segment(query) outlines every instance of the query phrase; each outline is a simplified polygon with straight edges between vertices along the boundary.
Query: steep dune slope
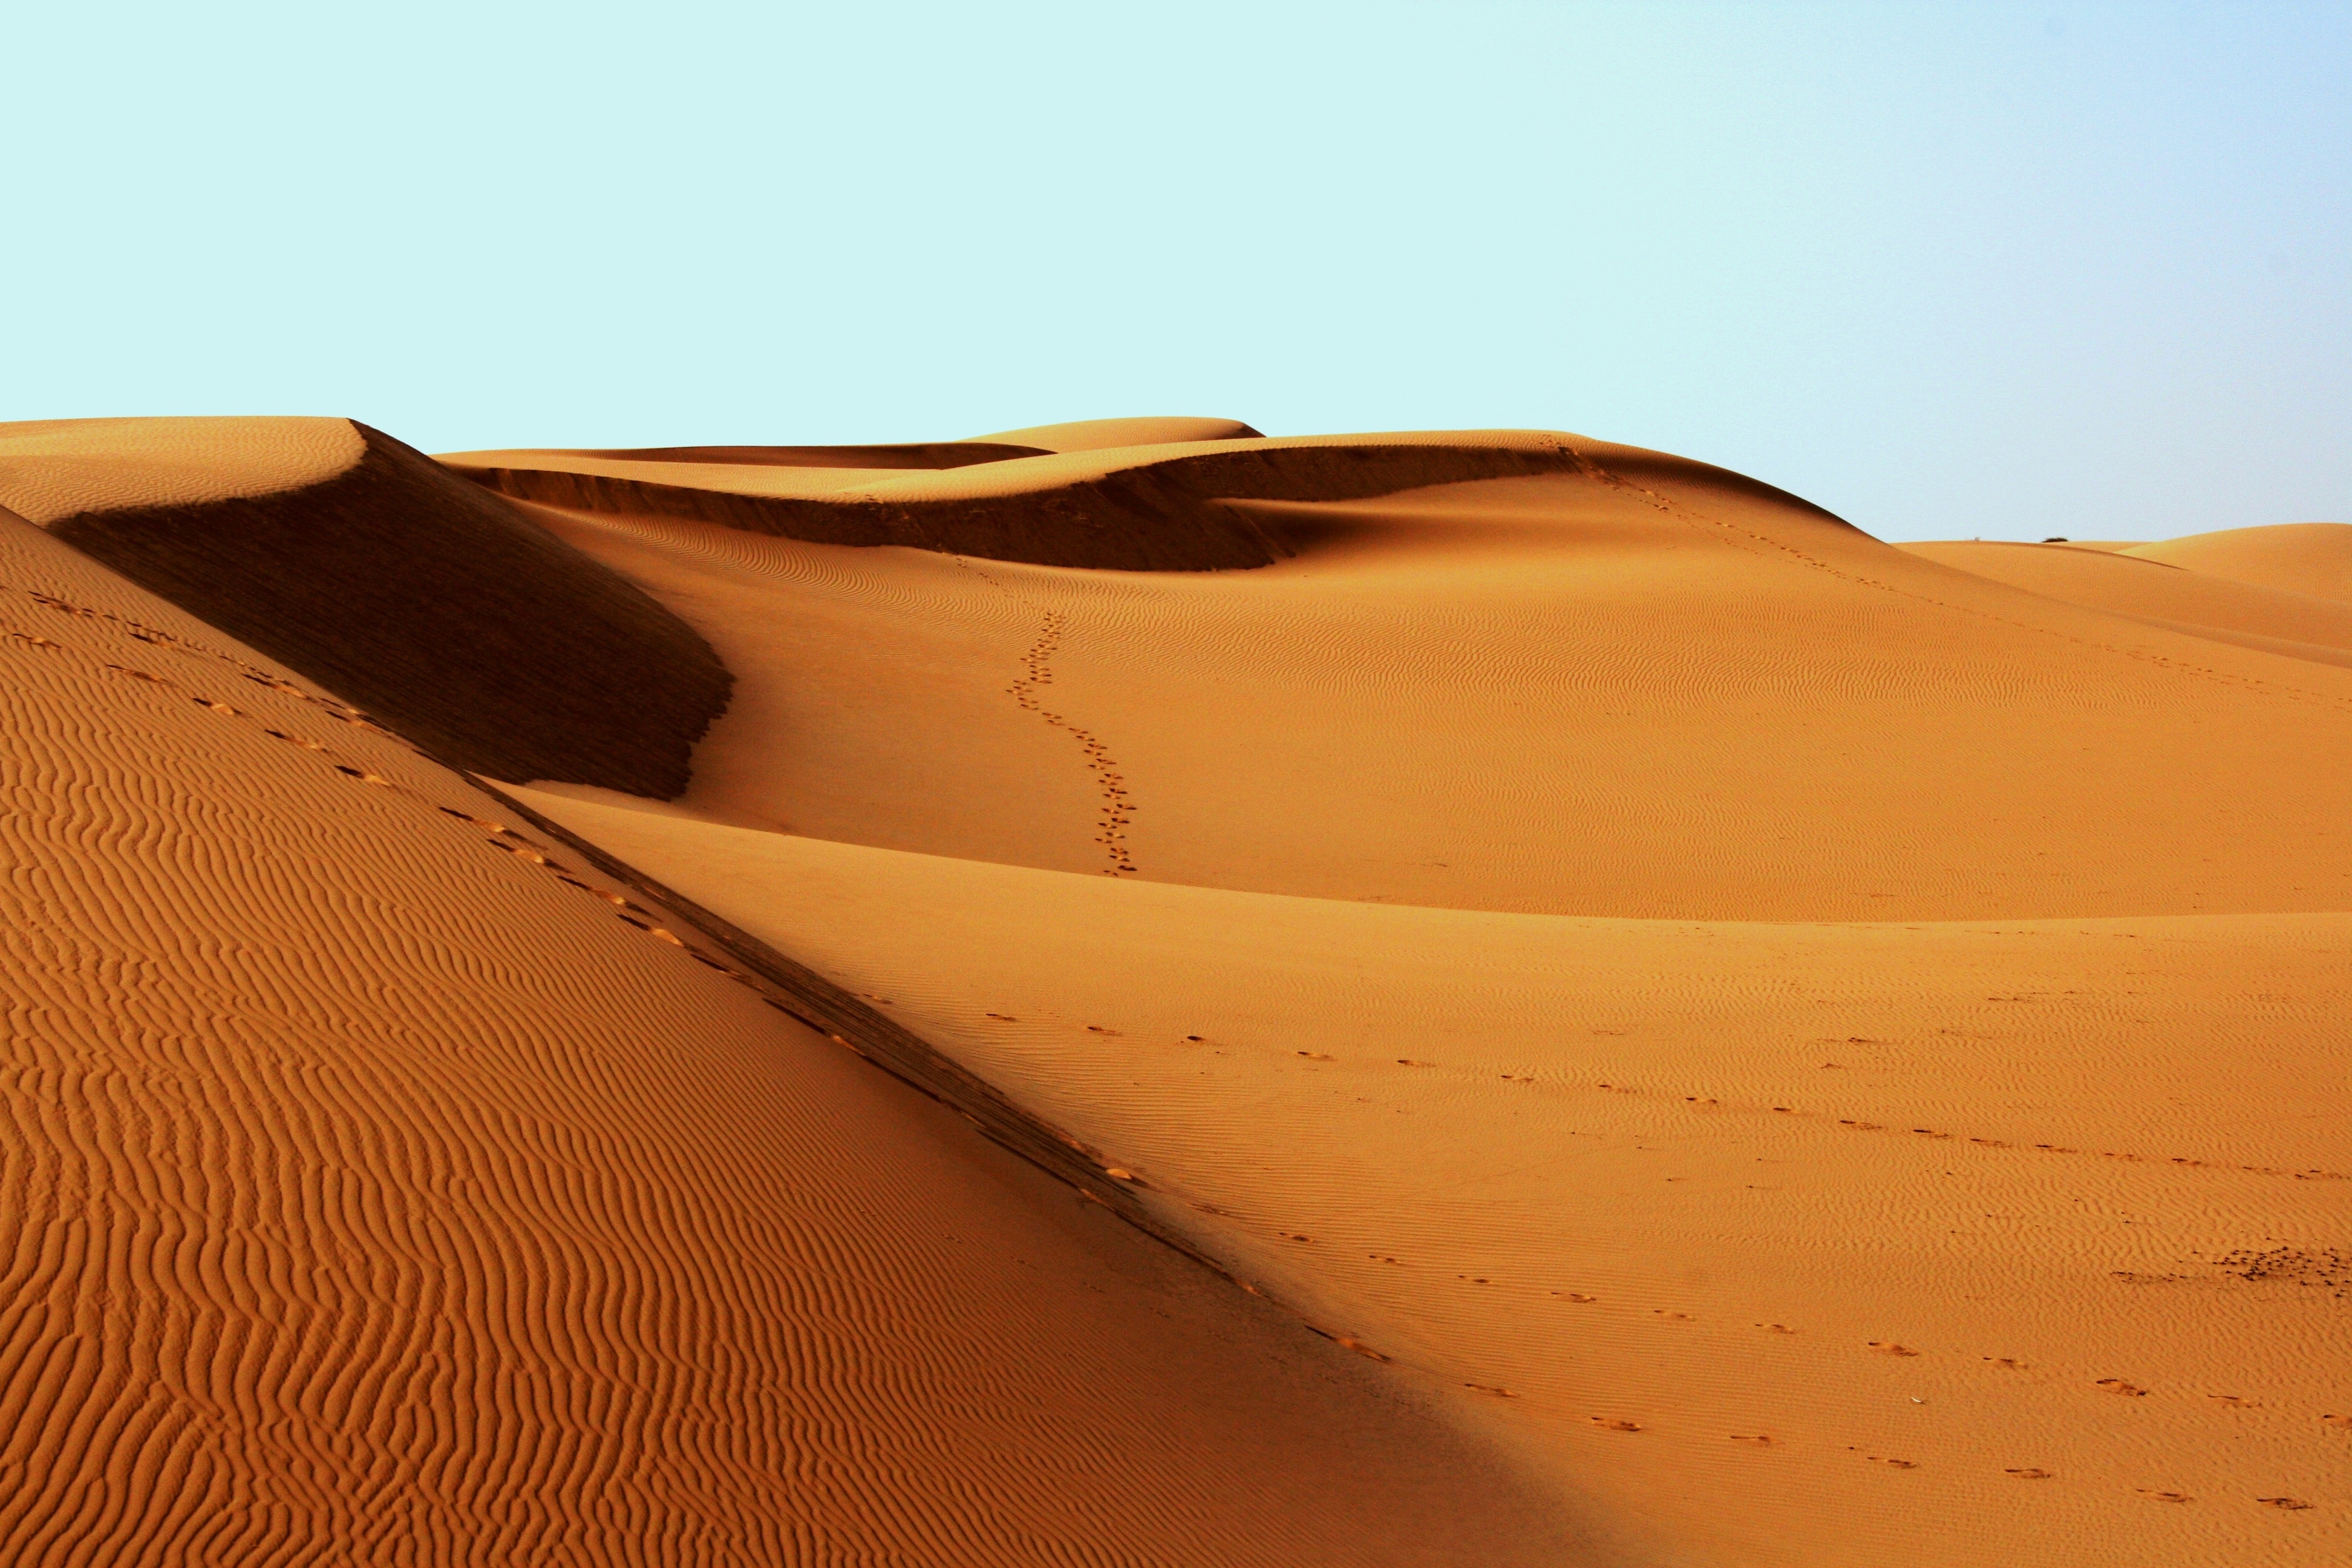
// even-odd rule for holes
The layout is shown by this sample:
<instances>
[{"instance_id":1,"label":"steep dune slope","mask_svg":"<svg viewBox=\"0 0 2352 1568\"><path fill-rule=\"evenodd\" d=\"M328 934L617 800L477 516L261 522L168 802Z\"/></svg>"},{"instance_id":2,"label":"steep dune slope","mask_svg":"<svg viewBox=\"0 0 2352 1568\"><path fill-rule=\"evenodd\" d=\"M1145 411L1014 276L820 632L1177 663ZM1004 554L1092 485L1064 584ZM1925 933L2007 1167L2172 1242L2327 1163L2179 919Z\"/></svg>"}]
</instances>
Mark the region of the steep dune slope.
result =
<instances>
[{"instance_id":1,"label":"steep dune slope","mask_svg":"<svg viewBox=\"0 0 2352 1568\"><path fill-rule=\"evenodd\" d=\"M1305 552L1258 572L1199 574L1093 572L774 539L677 520L539 510L552 529L645 585L707 634L740 679L735 704L698 751L689 805L709 818L930 854L1240 889L1462 908L1717 920L1924 919L2343 910L2352 900L2352 671L2214 642L2021 592L1885 547L1820 511L1698 465L1574 442L1587 471L1475 483L1353 503L1250 502L1248 510Z\"/></svg>"},{"instance_id":2,"label":"steep dune slope","mask_svg":"<svg viewBox=\"0 0 2352 1568\"><path fill-rule=\"evenodd\" d=\"M177 466L158 478L147 455L162 442L142 421L94 421L45 437L35 454L0 437L0 497L37 495L45 525L77 549L363 707L453 764L503 776L542 776L667 797L685 789L690 749L726 703L731 679L706 642L676 616L614 574L568 549L508 504L381 433L342 421L166 421ZM234 452L242 441L279 458L276 468L227 462L214 490L178 479L183 469L200 473L207 434ZM338 427L352 448L339 469L291 461L317 447L339 454Z\"/></svg>"},{"instance_id":3,"label":"steep dune slope","mask_svg":"<svg viewBox=\"0 0 2352 1568\"><path fill-rule=\"evenodd\" d=\"M2311 522L2227 530L2131 546L2128 554L2257 585L2352 602L2352 523Z\"/></svg>"},{"instance_id":4,"label":"steep dune slope","mask_svg":"<svg viewBox=\"0 0 2352 1568\"><path fill-rule=\"evenodd\" d=\"M1632 921L1399 909L1124 881L871 849L536 795L568 824L864 992L992 1079L1106 1150L1223 1257L1506 1436L1666 1562L1738 1564L2323 1563L2352 1547L2339 1376L2347 1342L2347 1131L2352 1113L2352 916L1832 926Z\"/></svg>"},{"instance_id":5,"label":"steep dune slope","mask_svg":"<svg viewBox=\"0 0 2352 1568\"><path fill-rule=\"evenodd\" d=\"M568 852L551 852L481 792L278 667L14 518L0 516L0 678L7 1067L0 1156L0 1559L13 1563L1392 1563L1575 1560L1509 1481L1369 1379L1378 1369L1266 1312L781 1013Z\"/></svg>"},{"instance_id":6,"label":"steep dune slope","mask_svg":"<svg viewBox=\"0 0 2352 1568\"><path fill-rule=\"evenodd\" d=\"M2352 601L2233 580L2147 558L2135 550L2100 552L2068 545L1967 542L1933 542L1900 545L1910 554L2051 597L2242 647L2342 665L2352 665Z\"/></svg>"}]
</instances>

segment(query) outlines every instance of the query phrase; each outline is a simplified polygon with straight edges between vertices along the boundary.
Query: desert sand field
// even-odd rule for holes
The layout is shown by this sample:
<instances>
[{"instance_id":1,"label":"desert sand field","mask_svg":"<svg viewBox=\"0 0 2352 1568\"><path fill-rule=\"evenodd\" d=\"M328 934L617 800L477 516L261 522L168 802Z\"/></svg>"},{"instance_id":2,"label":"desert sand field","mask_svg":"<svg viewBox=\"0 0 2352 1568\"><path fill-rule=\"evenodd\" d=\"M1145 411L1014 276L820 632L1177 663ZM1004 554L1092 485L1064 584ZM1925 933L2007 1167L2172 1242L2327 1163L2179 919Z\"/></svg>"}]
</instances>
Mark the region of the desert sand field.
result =
<instances>
[{"instance_id":1,"label":"desert sand field","mask_svg":"<svg viewBox=\"0 0 2352 1568\"><path fill-rule=\"evenodd\" d=\"M1888 544L1799 499L1699 462L1549 432L1269 437L1230 419L1036 426L908 446L421 453L346 421L81 421L0 427L0 666L6 673L8 1118L0 1155L0 1558L28 1563L802 1563L2321 1565L2352 1559L2352 525L2286 523L2155 542Z\"/></svg>"}]
</instances>

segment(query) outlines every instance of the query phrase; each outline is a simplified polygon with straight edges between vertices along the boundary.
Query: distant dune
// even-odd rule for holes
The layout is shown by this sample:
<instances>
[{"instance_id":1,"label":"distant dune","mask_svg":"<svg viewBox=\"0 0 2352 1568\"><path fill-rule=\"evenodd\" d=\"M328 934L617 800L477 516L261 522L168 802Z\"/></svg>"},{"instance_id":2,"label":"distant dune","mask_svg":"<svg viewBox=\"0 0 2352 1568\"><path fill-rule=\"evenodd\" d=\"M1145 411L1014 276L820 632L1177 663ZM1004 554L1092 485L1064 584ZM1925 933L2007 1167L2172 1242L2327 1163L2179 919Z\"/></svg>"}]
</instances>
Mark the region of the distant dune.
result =
<instances>
[{"instance_id":1,"label":"distant dune","mask_svg":"<svg viewBox=\"0 0 2352 1568\"><path fill-rule=\"evenodd\" d=\"M2129 553L2230 580L2352 602L2352 523L2311 522L2235 529L2132 546Z\"/></svg>"},{"instance_id":2,"label":"distant dune","mask_svg":"<svg viewBox=\"0 0 2352 1568\"><path fill-rule=\"evenodd\" d=\"M2352 532L2308 523L2147 544L1887 544L1793 495L1699 462L1549 431L1268 437L1234 420L1166 418L1032 427L961 441L421 454L346 421L95 421L1 427L0 548L11 1087L0 1213L0 1560L49 1563L446 1562L2317 1565L2352 1560Z\"/></svg>"}]
</instances>

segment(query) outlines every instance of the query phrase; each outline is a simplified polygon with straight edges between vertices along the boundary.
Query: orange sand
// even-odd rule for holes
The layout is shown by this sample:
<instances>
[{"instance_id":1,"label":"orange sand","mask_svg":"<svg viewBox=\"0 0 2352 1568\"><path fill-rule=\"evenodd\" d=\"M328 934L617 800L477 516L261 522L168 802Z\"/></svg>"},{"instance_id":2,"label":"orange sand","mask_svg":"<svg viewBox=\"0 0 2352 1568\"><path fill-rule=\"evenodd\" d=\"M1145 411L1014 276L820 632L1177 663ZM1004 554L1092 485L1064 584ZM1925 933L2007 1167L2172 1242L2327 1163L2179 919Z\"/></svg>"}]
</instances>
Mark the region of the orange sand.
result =
<instances>
[{"instance_id":1,"label":"orange sand","mask_svg":"<svg viewBox=\"0 0 2352 1568\"><path fill-rule=\"evenodd\" d=\"M1656 458L1630 477L1591 444L1594 472L1457 485L1343 504L1256 503L1300 554L1249 574L1108 574L767 539L680 520L536 511L695 622L740 679L683 801L655 813L584 789L535 792L541 809L856 989L1140 1178L1219 1257L1510 1445L1643 1560L1734 1563L2326 1563L2349 1547L2341 1390L2352 1053L2352 676L2335 605L2221 580L2135 605L2007 583L1880 543L1815 511ZM2169 567L2073 551L2062 565L2170 580Z\"/></svg>"},{"instance_id":2,"label":"orange sand","mask_svg":"<svg viewBox=\"0 0 2352 1568\"><path fill-rule=\"evenodd\" d=\"M153 1561L342 1557L677 1561L2320 1564L2351 1556L2352 621L2327 587L2335 524L2126 547L1887 546L1793 498L1683 459L1534 432L1271 441L1231 422L1166 419L980 437L1052 455L974 462L943 446L868 470L777 449L468 455L463 469L606 475L591 510L512 503L698 631L734 678L682 797L656 803L560 778L501 786L578 847L347 714L126 626L25 597L25 586L262 662L28 527L4 531L12 667L18 1012L9 1217L23 1224L0 1341L18 1556ZM758 943L832 977L1058 1133L1080 1198L773 1007L739 966ZM778 537L830 505L979 519L1007 559ZM1120 572L1024 563L1228 542L1264 542L1255 570ZM1257 1300L1144 1233L1205 1253Z\"/></svg>"},{"instance_id":3,"label":"orange sand","mask_svg":"<svg viewBox=\"0 0 2352 1568\"><path fill-rule=\"evenodd\" d=\"M385 1563L1553 1563L1580 1556L1551 1506L1352 1356L975 1136L964 1121L773 1009L569 852L550 847L483 794L266 660L10 516L0 515L0 663L7 702L0 981L9 1016L0 1159L0 1561L13 1564Z\"/></svg>"}]
</instances>

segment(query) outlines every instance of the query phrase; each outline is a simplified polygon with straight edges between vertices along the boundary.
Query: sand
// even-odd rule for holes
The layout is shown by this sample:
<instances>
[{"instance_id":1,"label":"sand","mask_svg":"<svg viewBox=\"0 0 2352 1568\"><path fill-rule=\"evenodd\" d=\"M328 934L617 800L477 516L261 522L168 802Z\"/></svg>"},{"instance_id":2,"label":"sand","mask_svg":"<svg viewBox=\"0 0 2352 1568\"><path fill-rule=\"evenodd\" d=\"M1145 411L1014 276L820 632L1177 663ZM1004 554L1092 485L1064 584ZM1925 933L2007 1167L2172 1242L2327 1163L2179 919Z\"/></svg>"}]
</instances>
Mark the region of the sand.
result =
<instances>
[{"instance_id":1,"label":"sand","mask_svg":"<svg viewBox=\"0 0 2352 1568\"><path fill-rule=\"evenodd\" d=\"M2217 641L2332 664L2352 666L2352 597L2332 597L2182 567L2147 554L2146 546L2103 552L2063 543L1945 542L1904 544L1906 552L2048 596ZM2183 539L2167 542L2186 553L2196 542Z\"/></svg>"},{"instance_id":2,"label":"sand","mask_svg":"<svg viewBox=\"0 0 2352 1568\"><path fill-rule=\"evenodd\" d=\"M48 524L79 513L116 508L183 505L292 490L330 479L359 464L366 447L356 426L349 420L312 417L216 417L209 418L79 419L0 423L0 504L30 522Z\"/></svg>"},{"instance_id":3,"label":"sand","mask_svg":"<svg viewBox=\"0 0 2352 1568\"><path fill-rule=\"evenodd\" d=\"M6 1109L0 1159L0 1560L13 1563L1562 1562L1582 1555L1549 1501L1339 1348L974 1133L969 1123L783 1014L613 881L337 700L15 517L0 517L0 659L5 662Z\"/></svg>"},{"instance_id":4,"label":"sand","mask_svg":"<svg viewBox=\"0 0 2352 1568\"><path fill-rule=\"evenodd\" d=\"M2347 1549L2344 1399L2352 769L2342 616L2326 602L2079 550L2049 569L2163 581L2138 602L1960 569L1710 470L1577 442L1591 468L1333 503L1250 502L1297 553L1250 573L1116 574L765 538L679 520L544 509L549 526L681 608L739 677L683 800L661 811L579 789L529 796L558 820L848 985L1134 1175L1218 1258L1512 1448L1642 1561L1807 1563L2329 1562Z\"/></svg>"},{"instance_id":5,"label":"sand","mask_svg":"<svg viewBox=\"0 0 2352 1568\"><path fill-rule=\"evenodd\" d=\"M19 1500L0 1522L59 1561L340 1557L680 1561L2323 1564L2352 1555L2352 624L2326 587L2328 528L2128 547L1891 546L1792 496L1690 460L1543 431L1266 438L1232 421L1148 420L1010 431L961 444L465 454L452 460L576 583L618 584L692 633L730 681L714 721L685 661L614 677L609 748L696 730L688 772L647 786L511 768L477 784L306 685L299 638L278 666L31 527L8 530L0 578L229 654L229 663L32 598L19 662L13 941L74 942L70 963L25 947L14 1142L20 1287L0 1328ZM247 502L208 496L169 535L202 538ZM543 660L577 587L517 634ZM451 537L437 504L401 527Z\"/></svg>"},{"instance_id":6,"label":"sand","mask_svg":"<svg viewBox=\"0 0 2352 1568\"><path fill-rule=\"evenodd\" d=\"M2352 523L2308 522L2228 530L2132 546L2134 555L2239 582L2352 602Z\"/></svg>"}]
</instances>

